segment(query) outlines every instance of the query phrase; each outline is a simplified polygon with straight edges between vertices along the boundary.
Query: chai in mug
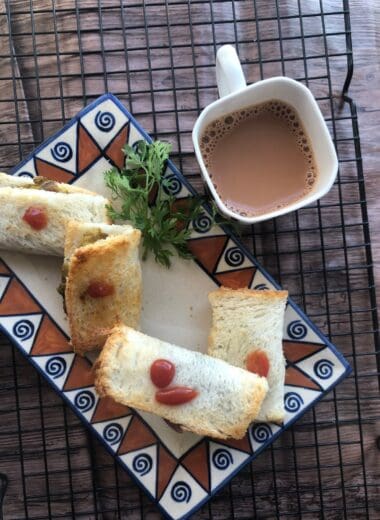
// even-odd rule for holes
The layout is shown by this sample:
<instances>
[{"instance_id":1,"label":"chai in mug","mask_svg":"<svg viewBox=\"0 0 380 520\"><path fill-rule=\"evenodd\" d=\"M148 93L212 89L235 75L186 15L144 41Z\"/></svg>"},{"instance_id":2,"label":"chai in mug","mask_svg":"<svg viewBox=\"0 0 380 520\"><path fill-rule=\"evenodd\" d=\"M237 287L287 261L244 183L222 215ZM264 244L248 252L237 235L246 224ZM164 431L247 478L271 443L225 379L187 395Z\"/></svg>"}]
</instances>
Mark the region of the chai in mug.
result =
<instances>
[{"instance_id":1,"label":"chai in mug","mask_svg":"<svg viewBox=\"0 0 380 520\"><path fill-rule=\"evenodd\" d=\"M247 86L242 68L235 49L230 45L223 45L216 54L216 79L220 98L204 108L194 125L192 136L195 152L204 180L220 212L245 224L252 224L283 215L312 203L324 196L332 187L338 171L338 162L333 142L319 107L311 91L299 82L283 76L264 79Z\"/></svg>"},{"instance_id":2,"label":"chai in mug","mask_svg":"<svg viewBox=\"0 0 380 520\"><path fill-rule=\"evenodd\" d=\"M281 209L302 199L313 189L318 177L318 171L310 140L295 109L284 101L273 99L260 104L246 107L220 117L210 122L200 136L200 150L212 182L220 198L228 209L244 217L253 217Z\"/></svg>"}]
</instances>

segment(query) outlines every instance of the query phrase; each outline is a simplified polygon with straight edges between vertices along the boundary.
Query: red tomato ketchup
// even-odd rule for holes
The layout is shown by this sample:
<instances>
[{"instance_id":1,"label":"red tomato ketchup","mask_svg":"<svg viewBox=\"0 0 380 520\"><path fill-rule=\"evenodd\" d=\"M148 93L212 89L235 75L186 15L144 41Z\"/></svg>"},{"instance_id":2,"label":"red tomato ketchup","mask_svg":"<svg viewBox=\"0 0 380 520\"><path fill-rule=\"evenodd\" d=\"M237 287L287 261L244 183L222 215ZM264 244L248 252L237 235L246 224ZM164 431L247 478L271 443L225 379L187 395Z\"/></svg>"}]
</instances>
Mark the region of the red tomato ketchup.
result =
<instances>
[{"instance_id":1,"label":"red tomato ketchup","mask_svg":"<svg viewBox=\"0 0 380 520\"><path fill-rule=\"evenodd\" d=\"M152 364L150 370L150 376L153 384L159 388L163 388L169 385L172 381L174 377L175 373L175 368L174 364L167 360L163 359L156 359Z\"/></svg>"},{"instance_id":2,"label":"red tomato ketchup","mask_svg":"<svg viewBox=\"0 0 380 520\"><path fill-rule=\"evenodd\" d=\"M184 386L174 386L169 388L164 389L156 391L156 399L159 403L173 406L178 405L184 404L194 399L198 394L196 390L192 388Z\"/></svg>"},{"instance_id":3,"label":"red tomato ketchup","mask_svg":"<svg viewBox=\"0 0 380 520\"><path fill-rule=\"evenodd\" d=\"M98 281L92 281L89 285L86 292L87 294L88 295L94 298L100 298L108 296L114 294L114 287L113 285L106 282Z\"/></svg>"},{"instance_id":4,"label":"red tomato ketchup","mask_svg":"<svg viewBox=\"0 0 380 520\"><path fill-rule=\"evenodd\" d=\"M47 226L48 222L48 218L45 209L42 207L34 206L30 206L32 207L27 208L22 218L27 224L35 230L42 230Z\"/></svg>"},{"instance_id":5,"label":"red tomato ketchup","mask_svg":"<svg viewBox=\"0 0 380 520\"><path fill-rule=\"evenodd\" d=\"M261 350L257 350L249 353L246 359L246 366L247 370L256 374L263 377L267 377L269 371L270 365L268 358L265 352Z\"/></svg>"}]
</instances>

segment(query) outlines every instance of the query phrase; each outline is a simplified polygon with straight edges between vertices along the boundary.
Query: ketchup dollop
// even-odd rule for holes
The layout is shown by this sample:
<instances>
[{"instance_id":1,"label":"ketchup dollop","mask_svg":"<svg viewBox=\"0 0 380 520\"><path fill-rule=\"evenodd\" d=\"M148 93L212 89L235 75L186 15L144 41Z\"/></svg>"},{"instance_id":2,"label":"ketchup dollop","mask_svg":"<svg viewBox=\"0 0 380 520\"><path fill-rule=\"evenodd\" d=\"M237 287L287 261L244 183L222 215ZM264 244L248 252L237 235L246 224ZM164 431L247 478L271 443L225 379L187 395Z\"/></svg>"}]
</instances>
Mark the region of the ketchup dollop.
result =
<instances>
[{"instance_id":1,"label":"ketchup dollop","mask_svg":"<svg viewBox=\"0 0 380 520\"><path fill-rule=\"evenodd\" d=\"M163 388L169 385L172 381L174 377L175 373L175 368L174 364L169 361L165 359L156 359L152 364L150 370L150 376L153 384L159 388Z\"/></svg>"},{"instance_id":2,"label":"ketchup dollop","mask_svg":"<svg viewBox=\"0 0 380 520\"><path fill-rule=\"evenodd\" d=\"M89 285L86 292L88 295L94 298L100 298L108 296L114 294L114 287L113 285L106 282L100 281L92 281Z\"/></svg>"},{"instance_id":3,"label":"ketchup dollop","mask_svg":"<svg viewBox=\"0 0 380 520\"><path fill-rule=\"evenodd\" d=\"M156 393L156 399L159 403L173 406L178 405L186 403L194 399L198 394L196 390L192 388L184 386L174 386L169 388L158 390Z\"/></svg>"},{"instance_id":4,"label":"ketchup dollop","mask_svg":"<svg viewBox=\"0 0 380 520\"><path fill-rule=\"evenodd\" d=\"M257 350L249 353L246 359L246 366L247 370L256 374L263 377L267 377L269 371L270 365L268 358L265 352L261 350Z\"/></svg>"},{"instance_id":5,"label":"ketchup dollop","mask_svg":"<svg viewBox=\"0 0 380 520\"><path fill-rule=\"evenodd\" d=\"M29 226L36 230L41 230L45 228L48 224L48 220L46 212L44 208L36 206L32 206L27 208L22 218Z\"/></svg>"}]
</instances>

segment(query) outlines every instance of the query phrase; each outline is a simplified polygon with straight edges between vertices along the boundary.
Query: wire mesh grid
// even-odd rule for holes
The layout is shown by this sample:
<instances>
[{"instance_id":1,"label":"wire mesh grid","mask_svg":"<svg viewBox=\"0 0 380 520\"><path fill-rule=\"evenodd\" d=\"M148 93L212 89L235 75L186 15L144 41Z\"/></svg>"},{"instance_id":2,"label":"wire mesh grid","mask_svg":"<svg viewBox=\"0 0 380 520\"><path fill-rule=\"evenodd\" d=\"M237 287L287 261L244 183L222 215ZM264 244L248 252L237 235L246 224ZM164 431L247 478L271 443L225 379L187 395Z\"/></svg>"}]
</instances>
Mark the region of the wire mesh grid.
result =
<instances>
[{"instance_id":1,"label":"wire mesh grid","mask_svg":"<svg viewBox=\"0 0 380 520\"><path fill-rule=\"evenodd\" d=\"M239 475L193 517L201 519L260 518L378 518L379 511L375 451L375 424L380 415L378 393L378 329L365 194L356 109L347 92L352 73L351 38L348 1L344 0L239 0L149 0L144 2L109 0L0 0L0 136L0 163L3 170L10 169L45 138L57 130L83 106L106 91L116 93L151 135L173 142L175 163L199 190L203 189L191 144L191 128L201 109L217 97L214 73L215 51L222 43L236 44L248 82L276 75L286 74L306 84L317 98L337 147L340 164L339 179L325 199L297 212L243 230L243 239L262 263L347 357L355 371ZM155 508L98 443L89 436L74 415L3 337L0 350L0 494L4 494L3 519L46 518L159 518Z\"/></svg>"}]
</instances>

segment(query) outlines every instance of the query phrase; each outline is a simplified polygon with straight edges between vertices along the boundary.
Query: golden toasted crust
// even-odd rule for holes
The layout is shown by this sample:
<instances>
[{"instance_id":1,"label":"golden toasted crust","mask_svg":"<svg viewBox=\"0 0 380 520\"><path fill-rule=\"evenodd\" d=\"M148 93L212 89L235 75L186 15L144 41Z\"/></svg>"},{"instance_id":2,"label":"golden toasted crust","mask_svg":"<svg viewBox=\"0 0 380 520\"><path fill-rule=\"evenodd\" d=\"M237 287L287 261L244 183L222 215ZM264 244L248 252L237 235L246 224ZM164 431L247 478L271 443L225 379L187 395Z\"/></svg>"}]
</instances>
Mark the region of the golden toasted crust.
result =
<instances>
[{"instance_id":1,"label":"golden toasted crust","mask_svg":"<svg viewBox=\"0 0 380 520\"><path fill-rule=\"evenodd\" d=\"M76 249L74 253L69 260L69 269L66 283L65 300L71 335L71 342L76 352L80 354L102 347L109 333L119 323L125 323L138 329L141 310L141 269L138 257L138 247L141 235L141 231L133 230L130 234L113 236ZM106 282L114 287L114 294L100 298L92 298L85 293L91 281Z\"/></svg>"},{"instance_id":2,"label":"golden toasted crust","mask_svg":"<svg viewBox=\"0 0 380 520\"><path fill-rule=\"evenodd\" d=\"M62 183L58 183L60 188L61 192L70 194L71 193L82 193L90 195L98 195L97 193L75 185L66 184Z\"/></svg>"},{"instance_id":3,"label":"golden toasted crust","mask_svg":"<svg viewBox=\"0 0 380 520\"><path fill-rule=\"evenodd\" d=\"M85 247L81 245L83 236L82 227L83 223L75 220L71 220L66 223L65 232L64 255L67 260L79 247ZM103 223L95 224L94 222L93 227L94 229L98 228L100 230Z\"/></svg>"},{"instance_id":4,"label":"golden toasted crust","mask_svg":"<svg viewBox=\"0 0 380 520\"><path fill-rule=\"evenodd\" d=\"M110 370L112 370L114 352L117 344L122 337L121 327L117 325L113 329L93 366L93 370L95 375L95 387L100 397L104 397L108 396L116 399L114 396L118 393L114 392L110 383Z\"/></svg>"},{"instance_id":5,"label":"golden toasted crust","mask_svg":"<svg viewBox=\"0 0 380 520\"><path fill-rule=\"evenodd\" d=\"M66 259L69 259L76 249L109 237L113 237L121 235L129 235L134 228L130 225L117 225L105 223L86 223L74 220L71 220L66 223L65 234L64 254Z\"/></svg>"},{"instance_id":6,"label":"golden toasted crust","mask_svg":"<svg viewBox=\"0 0 380 520\"><path fill-rule=\"evenodd\" d=\"M143 398L139 398L131 392L126 393L114 387L114 374L123 369L117 357L117 353L120 348L127 349L130 343L128 332L129 327L120 326L115 327L105 344L94 366L95 378L95 387L100 397L107 396L113 398L116 402L144 411L157 414L162 417L171 421L176 422L173 412L175 413L175 407L170 407L166 414L165 407L156 404L149 400ZM186 419L186 425L181 421L177 422L183 430L187 430L199 435L212 437L222 439L226 439L230 438L239 439L243 438L253 417L257 416L262 402L267 392L267 386L265 378L257 378L257 383L250 399L245 405L240 422L232 426L228 426L228 432L205 427L201 419L195 413L190 411ZM136 377L136 385L142 384ZM149 344L143 347L149 349ZM215 412L210 410L210 414Z\"/></svg>"},{"instance_id":7,"label":"golden toasted crust","mask_svg":"<svg viewBox=\"0 0 380 520\"><path fill-rule=\"evenodd\" d=\"M35 176L34 178L26 177L15 176L0 172L0 187L21 187L26 189L30 188L33 189L40 184L45 182L49 183L53 183L56 187L58 192L70 194L71 193L82 193L92 195L98 195L97 193L75 185L60 182L46 178L42 176Z\"/></svg>"},{"instance_id":8,"label":"golden toasted crust","mask_svg":"<svg viewBox=\"0 0 380 520\"><path fill-rule=\"evenodd\" d=\"M68 259L71 254L72 246L74 242L77 231L76 231L78 226L78 222L73 220L70 220L70 221L66 223L65 232L64 254L64 256Z\"/></svg>"},{"instance_id":9,"label":"golden toasted crust","mask_svg":"<svg viewBox=\"0 0 380 520\"><path fill-rule=\"evenodd\" d=\"M214 291L210 292L208 296L210 300L216 301L220 298L224 298L228 294L241 296L247 298L253 298L259 296L263 299L283 299L288 297L288 291L282 290L256 290L247 288L233 289L222 286Z\"/></svg>"}]
</instances>

